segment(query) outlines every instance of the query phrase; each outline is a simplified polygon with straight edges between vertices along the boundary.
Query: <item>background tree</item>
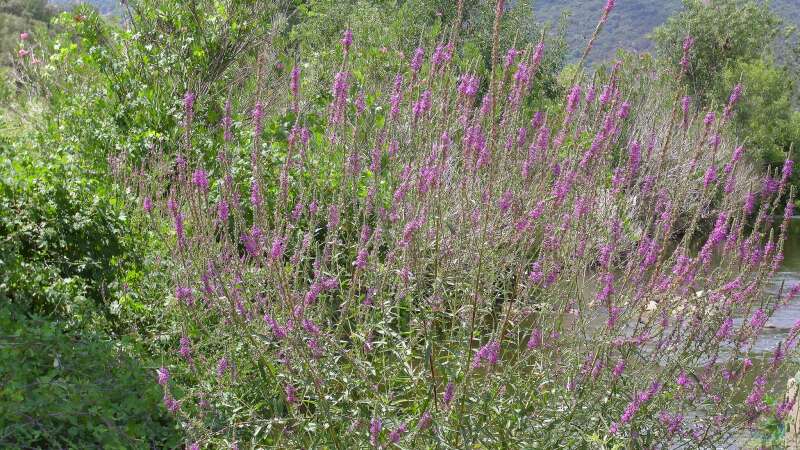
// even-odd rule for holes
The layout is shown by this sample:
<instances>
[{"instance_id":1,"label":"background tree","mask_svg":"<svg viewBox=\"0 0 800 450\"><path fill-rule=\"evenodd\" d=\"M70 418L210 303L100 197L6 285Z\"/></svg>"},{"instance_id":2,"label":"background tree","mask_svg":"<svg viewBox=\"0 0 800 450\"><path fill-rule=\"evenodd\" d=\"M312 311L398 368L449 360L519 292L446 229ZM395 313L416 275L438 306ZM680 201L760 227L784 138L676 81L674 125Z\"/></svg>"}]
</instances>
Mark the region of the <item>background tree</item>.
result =
<instances>
[{"instance_id":1,"label":"background tree","mask_svg":"<svg viewBox=\"0 0 800 450\"><path fill-rule=\"evenodd\" d=\"M704 106L725 104L733 87L740 82L743 87L742 103L732 121L735 133L767 168L779 166L791 150L790 158L797 159L800 140L800 113L796 112L797 73L789 68L796 65L798 53L792 48L796 38L794 28L788 27L782 31L783 19L772 9L770 1L742 0L684 0L684 9L654 31L652 36L656 43L659 56L674 67L682 57L682 42L688 35L694 39L685 83L689 94L695 96Z\"/></svg>"},{"instance_id":2,"label":"background tree","mask_svg":"<svg viewBox=\"0 0 800 450\"><path fill-rule=\"evenodd\" d=\"M684 8L652 33L652 37L656 43L656 52L672 65L677 66L682 57L682 43L687 36L691 36L695 41L691 51L691 64L688 70L687 80L690 90L704 98L716 85L720 77L726 68L741 61L751 61L760 57L769 50L779 33L782 19L770 9L769 3L751 0L684 0Z\"/></svg>"}]
</instances>

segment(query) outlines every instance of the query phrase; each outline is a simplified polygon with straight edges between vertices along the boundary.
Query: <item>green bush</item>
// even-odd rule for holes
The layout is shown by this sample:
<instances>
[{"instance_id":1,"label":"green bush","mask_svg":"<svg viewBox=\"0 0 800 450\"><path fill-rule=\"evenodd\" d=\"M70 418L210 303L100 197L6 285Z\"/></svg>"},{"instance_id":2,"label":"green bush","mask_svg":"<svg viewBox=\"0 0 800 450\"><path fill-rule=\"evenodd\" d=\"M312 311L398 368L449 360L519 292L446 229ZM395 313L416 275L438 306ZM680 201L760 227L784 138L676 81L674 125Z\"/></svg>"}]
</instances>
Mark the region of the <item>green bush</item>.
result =
<instances>
[{"instance_id":1,"label":"green bush","mask_svg":"<svg viewBox=\"0 0 800 450\"><path fill-rule=\"evenodd\" d=\"M725 70L721 77L720 85L715 92L718 103L726 101L731 87L739 81L745 88L736 113L735 120L741 140L757 152L759 157L765 164L775 167L782 165L791 147L795 148L792 156L796 158L800 149L800 113L792 109L792 95L795 90L795 84L791 73L767 60L761 59L750 62L741 61Z\"/></svg>"},{"instance_id":2,"label":"green bush","mask_svg":"<svg viewBox=\"0 0 800 450\"><path fill-rule=\"evenodd\" d=\"M740 61L751 61L760 57L767 51L778 35L782 21L770 8L768 3L752 0L684 0L684 9L654 31L652 37L656 43L658 53L668 61L673 67L677 66L682 57L682 43L688 35L695 39L690 55L690 64L687 76L687 83L692 93L704 97L713 90L724 70Z\"/></svg>"},{"instance_id":3,"label":"green bush","mask_svg":"<svg viewBox=\"0 0 800 450\"><path fill-rule=\"evenodd\" d=\"M153 372L122 350L120 344L89 333L74 334L64 332L56 323L39 318L28 319L3 307L0 311L0 419L0 448L104 448L117 449L177 447L180 443L175 423L160 407L162 393L150 376Z\"/></svg>"},{"instance_id":4,"label":"green bush","mask_svg":"<svg viewBox=\"0 0 800 450\"><path fill-rule=\"evenodd\" d=\"M0 301L10 303L30 313L55 315L73 323L106 317L115 290L119 287L115 282L116 275L126 268L132 255L125 255L127 217L109 196L102 182L85 176L84 171L69 155L56 151L48 155L27 148L0 143L0 271Z\"/></svg>"}]
</instances>

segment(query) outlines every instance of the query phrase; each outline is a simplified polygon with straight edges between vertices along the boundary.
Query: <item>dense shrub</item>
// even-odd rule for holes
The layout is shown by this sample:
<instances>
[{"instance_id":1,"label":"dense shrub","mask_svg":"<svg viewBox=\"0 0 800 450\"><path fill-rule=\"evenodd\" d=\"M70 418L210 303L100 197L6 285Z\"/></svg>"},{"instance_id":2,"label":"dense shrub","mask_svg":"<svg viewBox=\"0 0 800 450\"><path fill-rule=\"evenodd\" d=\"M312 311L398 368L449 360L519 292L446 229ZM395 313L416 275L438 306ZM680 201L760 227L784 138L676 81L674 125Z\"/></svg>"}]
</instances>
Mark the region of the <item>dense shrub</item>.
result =
<instances>
[{"instance_id":1,"label":"dense shrub","mask_svg":"<svg viewBox=\"0 0 800 450\"><path fill-rule=\"evenodd\" d=\"M23 144L16 145L0 142L0 258L0 300L30 313L54 315L75 324L85 321L106 320L114 294L120 287L116 282L117 276L137 261L135 255L125 255L127 218L119 206L113 204L102 182L87 177L79 164L63 153L41 154Z\"/></svg>"},{"instance_id":2,"label":"dense shrub","mask_svg":"<svg viewBox=\"0 0 800 450\"><path fill-rule=\"evenodd\" d=\"M712 0L708 2L697 0L684 0L684 9L672 17L663 25L654 31L653 36L659 53L674 64L678 64L682 58L681 44L687 36L693 37L692 62L687 71L686 82L697 95L705 95L712 92L720 75L731 65L741 61L750 61L760 58L771 46L780 32L781 18L769 8L769 4L756 0Z\"/></svg>"},{"instance_id":3,"label":"dense shrub","mask_svg":"<svg viewBox=\"0 0 800 450\"><path fill-rule=\"evenodd\" d=\"M4 164L0 186L1 322L12 348L1 365L4 438L9 445L145 447L175 446L172 421L179 423L192 446L325 447L408 446L632 447L717 445L761 420L779 424L790 404L772 401L768 392L795 346L800 325L768 356L752 350L768 319L800 292L796 286L776 297L763 293L764 282L779 268L791 202L792 161L762 177L753 173L747 156L758 151L736 139L741 106L773 88L742 90L734 71L717 80L724 106L687 92L715 42L669 42L678 57L671 65L629 55L588 77L578 65L556 77L563 55L563 40L520 25L526 11L466 0L461 22L451 4L433 1L391 2L137 1L127 5L122 29L83 6L58 18L54 39L22 43L39 56L18 58L15 76L45 102L35 148L3 143ZM728 64L726 68L775 81L773 72ZM117 347L105 341L99 329L128 334ZM146 370L127 353L163 360ZM615 3L609 0L596 30L605 24ZM11 361L22 361L27 370L10 372ZM87 334L59 331L65 322ZM107 187L109 172L119 184L112 193ZM82 412L66 418L61 407Z\"/></svg>"},{"instance_id":4,"label":"dense shrub","mask_svg":"<svg viewBox=\"0 0 800 450\"><path fill-rule=\"evenodd\" d=\"M137 307L135 293L124 284L136 283L144 265L139 251L144 248L141 238L108 188L108 180L94 175L79 160L29 126L39 120L33 104L29 104L21 117L11 113L0 115L0 448L169 448L181 443L174 419L157 408L161 393L146 382L148 370L134 355L143 356L131 338L121 339L117 333L128 333L138 322L121 320L133 308L141 318L147 311Z\"/></svg>"},{"instance_id":5,"label":"dense shrub","mask_svg":"<svg viewBox=\"0 0 800 450\"><path fill-rule=\"evenodd\" d=\"M511 442L520 447L716 445L765 416L786 414L786 403L768 407L764 398L784 360L795 348L799 327L768 357L751 351L768 318L799 293L797 287L777 298L762 293L763 283L779 267L786 223L772 233L773 213L783 214L792 162L763 180L752 175L729 131L739 93L720 111L696 108L669 80L687 75L680 65L661 73L615 66L592 82L578 71L565 99L557 104L531 104L542 48L511 49L482 81L463 60L456 64L446 45L413 51L389 86L356 76L349 69L359 41L347 30L339 42L343 56L334 79L325 121L309 111L295 71L288 79L266 80L287 96L267 110L256 96L249 127L233 127L230 113L221 118L223 142L213 162L203 158L192 135L204 120L196 107L203 99L190 90L183 95L183 143L177 152L157 147L142 166L118 154L120 183L137 192L140 211L169 246L171 258L162 262L173 283L163 316L165 362L156 379L164 389L163 406L183 420L188 438L200 444L299 447L433 446L492 447ZM614 5L610 1L600 20L603 24Z\"/></svg>"},{"instance_id":6,"label":"dense shrub","mask_svg":"<svg viewBox=\"0 0 800 450\"><path fill-rule=\"evenodd\" d=\"M770 2L747 0L702 2L697 0L686 0L682 11L669 19L666 24L656 29L653 34L660 55L673 64L679 64L685 53L679 44L687 39L692 39L691 57L684 83L703 105L724 104L728 99L731 84L741 84L746 98L740 114L733 118L734 132L757 156L761 164L772 169L779 167L786 156L796 159L800 135L800 124L796 101L798 93L796 71L792 69L798 62L796 49L792 50L797 37L796 30L788 27L786 32L782 32L783 19L773 10Z\"/></svg>"},{"instance_id":7,"label":"dense shrub","mask_svg":"<svg viewBox=\"0 0 800 450\"><path fill-rule=\"evenodd\" d=\"M786 155L795 156L800 148L800 112L793 108L793 98L797 90L795 81L787 68L780 67L769 61L757 60L750 62L740 62L726 69L720 78L719 86L739 82L746 87L740 113L736 119L739 134L743 140L747 140L749 148L757 149L761 161L772 167L780 166ZM714 93L719 102L726 97L721 87L717 87Z\"/></svg>"},{"instance_id":8,"label":"dense shrub","mask_svg":"<svg viewBox=\"0 0 800 450\"><path fill-rule=\"evenodd\" d=\"M4 308L0 309L0 421L0 446L8 448L175 448L180 442L174 419L156 409L160 399L160 391L146 381L146 372L142 365L113 342L90 333L67 333L56 323L40 317L28 318Z\"/></svg>"}]
</instances>

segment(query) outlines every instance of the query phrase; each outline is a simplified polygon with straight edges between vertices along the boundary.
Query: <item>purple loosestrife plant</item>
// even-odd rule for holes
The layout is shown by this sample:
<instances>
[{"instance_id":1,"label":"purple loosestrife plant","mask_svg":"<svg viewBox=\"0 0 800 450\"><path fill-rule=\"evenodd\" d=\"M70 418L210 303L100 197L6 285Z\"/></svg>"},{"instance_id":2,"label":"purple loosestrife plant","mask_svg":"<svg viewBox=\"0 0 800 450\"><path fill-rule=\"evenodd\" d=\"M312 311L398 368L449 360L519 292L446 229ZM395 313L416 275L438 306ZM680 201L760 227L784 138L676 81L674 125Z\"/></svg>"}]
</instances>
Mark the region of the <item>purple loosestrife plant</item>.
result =
<instances>
[{"instance_id":1,"label":"purple loosestrife plant","mask_svg":"<svg viewBox=\"0 0 800 450\"><path fill-rule=\"evenodd\" d=\"M782 252L786 226L773 233L767 218L793 196L786 185L793 163L761 184L718 119L725 112L709 111L705 123L665 78L618 64L606 75L600 99L581 101L594 85L579 74L559 106L541 114L525 103L537 87L529 82L543 50L528 48L510 58L508 79L483 92L470 64L448 64L461 56L450 47L433 48L430 64L423 64L423 47L389 84L377 86L350 71L352 34L344 33L342 65L335 70L331 100L324 110L296 112L291 134L272 158L248 158L247 148L233 148L281 116L299 94L294 76L272 81L287 98L282 110L259 105L250 129L223 127L220 138L230 146L229 161L207 169L202 177L172 186L167 208L150 208L148 218L157 234L174 227L179 246L162 263L175 282L171 289L182 302L165 302L164 318L174 324L170 352L163 355L173 375L164 403L205 444L251 440L259 445L353 447L394 445L425 449L443 442L458 448L501 446L508 439L538 448L579 446L598 433L611 444L636 447L717 445L733 430L767 414L762 401L779 368L795 350L794 343L770 354L768 367L758 366L754 346L770 317L800 292L778 298L760 289ZM132 178L141 198L163 198L163 177ZM367 92L370 109L359 108L355 92ZM201 397L210 408L194 407Z\"/></svg>"}]
</instances>

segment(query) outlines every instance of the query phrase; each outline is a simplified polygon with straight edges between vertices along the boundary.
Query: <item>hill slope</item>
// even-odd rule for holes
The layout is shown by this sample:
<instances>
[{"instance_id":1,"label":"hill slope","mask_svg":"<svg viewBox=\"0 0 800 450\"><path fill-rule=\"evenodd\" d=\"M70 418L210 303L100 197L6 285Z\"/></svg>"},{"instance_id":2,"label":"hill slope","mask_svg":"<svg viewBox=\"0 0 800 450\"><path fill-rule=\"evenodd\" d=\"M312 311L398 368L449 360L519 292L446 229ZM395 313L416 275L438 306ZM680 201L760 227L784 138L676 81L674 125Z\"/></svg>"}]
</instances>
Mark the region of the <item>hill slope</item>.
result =
<instances>
[{"instance_id":1,"label":"hill slope","mask_svg":"<svg viewBox=\"0 0 800 450\"><path fill-rule=\"evenodd\" d=\"M652 49L652 44L647 38L648 33L666 21L668 17L682 9L682 0L619 0L602 33L598 38L590 56L590 61L604 60L613 56L617 48L642 51ZM595 27L606 0L532 0L534 13L538 21L557 23L562 13L567 9L571 15L568 19L567 37L570 50L570 59L577 59L585 47ZM800 24L800 6L797 0L772 0L770 4L774 10L786 19L787 24Z\"/></svg>"}]
</instances>

